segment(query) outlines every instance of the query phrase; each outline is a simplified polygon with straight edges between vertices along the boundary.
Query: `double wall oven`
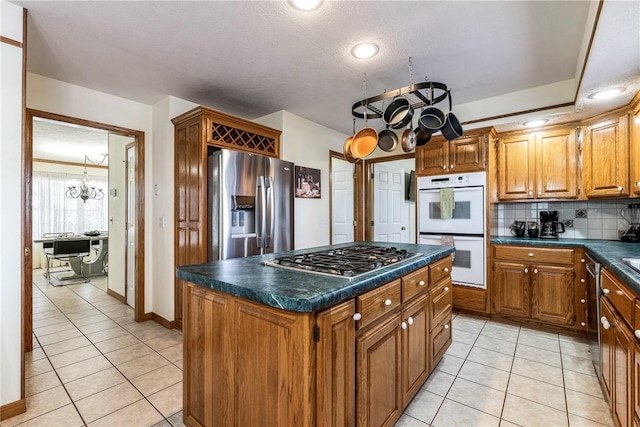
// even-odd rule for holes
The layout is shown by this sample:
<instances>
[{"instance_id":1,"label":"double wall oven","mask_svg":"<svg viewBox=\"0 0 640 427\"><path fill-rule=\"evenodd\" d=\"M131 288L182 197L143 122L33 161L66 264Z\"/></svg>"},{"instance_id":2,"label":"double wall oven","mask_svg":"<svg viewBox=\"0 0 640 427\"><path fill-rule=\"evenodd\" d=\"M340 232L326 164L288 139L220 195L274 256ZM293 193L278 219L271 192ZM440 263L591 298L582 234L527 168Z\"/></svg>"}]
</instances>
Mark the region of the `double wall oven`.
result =
<instances>
[{"instance_id":1,"label":"double wall oven","mask_svg":"<svg viewBox=\"0 0 640 427\"><path fill-rule=\"evenodd\" d=\"M452 273L452 281L456 284L485 289L486 253L485 255L486 242L485 238L486 222L485 196L486 178L486 172L473 172L475 173L421 177L417 179L418 199L418 220L419 240L420 244L453 245L456 249ZM442 197L449 197L453 191L453 209L450 215L443 215L440 202Z\"/></svg>"}]
</instances>

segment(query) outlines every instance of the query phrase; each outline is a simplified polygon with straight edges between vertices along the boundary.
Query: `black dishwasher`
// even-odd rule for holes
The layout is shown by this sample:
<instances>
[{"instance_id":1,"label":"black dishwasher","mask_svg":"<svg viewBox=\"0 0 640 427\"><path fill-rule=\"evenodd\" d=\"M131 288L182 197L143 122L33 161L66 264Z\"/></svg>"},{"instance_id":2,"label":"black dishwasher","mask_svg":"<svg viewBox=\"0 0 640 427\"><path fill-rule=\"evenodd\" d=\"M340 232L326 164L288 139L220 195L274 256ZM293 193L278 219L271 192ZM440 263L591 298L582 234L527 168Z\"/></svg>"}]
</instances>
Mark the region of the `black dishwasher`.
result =
<instances>
[{"instance_id":1,"label":"black dishwasher","mask_svg":"<svg viewBox=\"0 0 640 427\"><path fill-rule=\"evenodd\" d=\"M600 340L599 326L600 310L600 303L599 299L601 295L600 282L600 274L601 264L587 253L585 265L587 272L588 313L588 319L589 333L597 333L597 341L594 341L590 349L593 363L599 379L600 377L600 350L599 346Z\"/></svg>"}]
</instances>

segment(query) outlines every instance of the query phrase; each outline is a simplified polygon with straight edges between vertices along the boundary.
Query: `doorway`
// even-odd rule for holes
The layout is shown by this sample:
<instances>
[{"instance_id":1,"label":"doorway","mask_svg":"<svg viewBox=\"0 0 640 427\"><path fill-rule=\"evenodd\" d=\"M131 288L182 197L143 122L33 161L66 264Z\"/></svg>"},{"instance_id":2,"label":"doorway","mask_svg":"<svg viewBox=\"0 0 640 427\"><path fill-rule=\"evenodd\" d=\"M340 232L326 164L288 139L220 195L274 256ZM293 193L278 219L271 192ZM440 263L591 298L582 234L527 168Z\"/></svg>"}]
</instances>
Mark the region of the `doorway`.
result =
<instances>
[{"instance_id":1,"label":"doorway","mask_svg":"<svg viewBox=\"0 0 640 427\"><path fill-rule=\"evenodd\" d=\"M144 132L104 124L35 110L26 109L25 126L25 143L23 161L25 184L23 188L23 229L25 237L25 254L29 255L29 261L23 265L23 328L24 352L32 351L32 341L31 337L33 329L32 314L32 291L34 255L33 232L34 208L33 204L34 152L34 121L45 121L73 128L105 133L109 134L108 152L103 154L103 161L111 152L114 158L120 155L124 161L128 154L133 154L134 164L132 176L122 170L121 179L126 185L120 195L123 200L128 192L128 186L131 185L132 199L136 202L133 210L138 212L135 218L135 225L131 234L122 229L120 251L123 255L121 263L123 272L125 267L125 253L128 248L129 236L133 236L133 249L131 275L134 290L131 302L134 309L134 319L138 321L147 320L144 311ZM118 195L109 178L109 183L103 189L91 181L87 187L92 191L95 189L94 199L104 198L113 201ZM84 232L99 231L100 226L90 226L81 221L93 221L97 215L104 215L97 212L89 212L85 215L74 212L82 223L75 225ZM115 286L107 287L107 293L126 303L126 294L125 281L123 273L122 290L113 290ZM82 151L84 170L91 164L99 162L95 155L88 155L83 151L89 147L76 147L74 151ZM114 247L113 237L118 234L110 226L119 219L109 208L108 217L108 228L112 235L110 244ZM114 263L102 259L99 270L95 265L91 265L91 270L102 271L110 264L113 271ZM66 166L78 166L76 161L54 161L58 168ZM82 174L76 187L82 188ZM75 195L71 194L65 198L73 199ZM67 188L75 186L71 182ZM125 219L124 211L120 218ZM83 211L85 206L79 203ZM119 145L121 149L113 149ZM125 148L127 142L130 146ZM104 220L96 223L102 224Z\"/></svg>"},{"instance_id":2,"label":"doorway","mask_svg":"<svg viewBox=\"0 0 640 427\"><path fill-rule=\"evenodd\" d=\"M354 204L355 182L355 166L347 161L343 155L336 154L330 156L330 210L331 214L330 231L330 244L353 242L355 238L355 208Z\"/></svg>"}]
</instances>

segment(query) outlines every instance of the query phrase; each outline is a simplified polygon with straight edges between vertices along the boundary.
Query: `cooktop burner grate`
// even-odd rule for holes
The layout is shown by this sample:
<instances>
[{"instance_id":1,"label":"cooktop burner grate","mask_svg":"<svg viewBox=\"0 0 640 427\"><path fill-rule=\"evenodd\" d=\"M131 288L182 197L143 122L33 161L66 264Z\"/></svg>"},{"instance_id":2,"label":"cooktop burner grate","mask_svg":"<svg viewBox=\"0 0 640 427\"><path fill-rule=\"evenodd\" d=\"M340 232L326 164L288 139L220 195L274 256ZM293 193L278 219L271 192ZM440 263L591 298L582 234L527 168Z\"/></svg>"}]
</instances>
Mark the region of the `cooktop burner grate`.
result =
<instances>
[{"instance_id":1,"label":"cooktop burner grate","mask_svg":"<svg viewBox=\"0 0 640 427\"><path fill-rule=\"evenodd\" d=\"M347 247L316 252L282 257L265 262L266 265L344 277L352 278L418 255L417 253L412 253L392 247L384 247L368 245L355 245Z\"/></svg>"}]
</instances>

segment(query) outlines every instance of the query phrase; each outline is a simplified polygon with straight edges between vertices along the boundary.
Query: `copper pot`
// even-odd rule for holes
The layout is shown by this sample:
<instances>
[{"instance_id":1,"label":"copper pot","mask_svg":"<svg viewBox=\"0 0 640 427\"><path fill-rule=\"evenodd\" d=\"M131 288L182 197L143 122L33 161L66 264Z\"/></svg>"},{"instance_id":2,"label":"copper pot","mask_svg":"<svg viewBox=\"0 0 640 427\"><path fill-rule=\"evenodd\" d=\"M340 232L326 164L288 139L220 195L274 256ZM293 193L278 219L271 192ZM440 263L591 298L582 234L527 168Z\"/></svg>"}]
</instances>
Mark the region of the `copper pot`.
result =
<instances>
[{"instance_id":1,"label":"copper pot","mask_svg":"<svg viewBox=\"0 0 640 427\"><path fill-rule=\"evenodd\" d=\"M378 142L378 137L377 132L374 128L365 127L359 131L355 134L351 143L351 151L352 155L356 158L363 158L368 156L374 151L376 147Z\"/></svg>"},{"instance_id":2,"label":"copper pot","mask_svg":"<svg viewBox=\"0 0 640 427\"><path fill-rule=\"evenodd\" d=\"M353 138L353 136L349 136L345 141L343 147L343 152L346 160L351 163L355 163L357 160L352 154L351 149L351 145Z\"/></svg>"}]
</instances>

